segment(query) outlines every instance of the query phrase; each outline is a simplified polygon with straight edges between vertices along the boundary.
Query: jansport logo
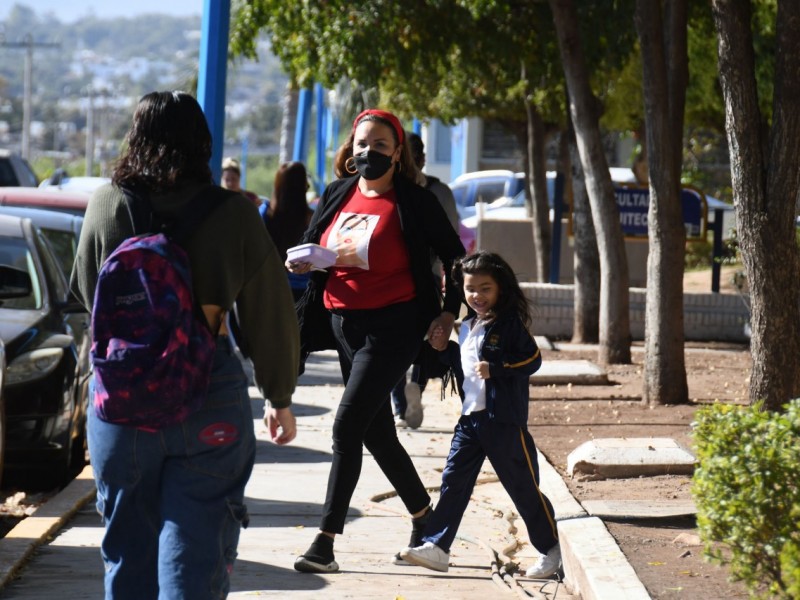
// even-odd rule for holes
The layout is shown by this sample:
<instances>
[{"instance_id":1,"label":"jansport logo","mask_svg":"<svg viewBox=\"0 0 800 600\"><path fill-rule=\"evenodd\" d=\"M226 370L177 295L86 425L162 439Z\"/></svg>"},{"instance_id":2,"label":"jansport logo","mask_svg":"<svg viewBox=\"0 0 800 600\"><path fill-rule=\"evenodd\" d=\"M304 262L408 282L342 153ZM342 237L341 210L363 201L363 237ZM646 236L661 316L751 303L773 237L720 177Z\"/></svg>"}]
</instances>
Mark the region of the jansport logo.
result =
<instances>
[{"instance_id":1,"label":"jansport logo","mask_svg":"<svg viewBox=\"0 0 800 600\"><path fill-rule=\"evenodd\" d=\"M139 293L115 297L115 306L124 305L129 306L138 302L145 300L146 296L145 292L139 292Z\"/></svg>"}]
</instances>

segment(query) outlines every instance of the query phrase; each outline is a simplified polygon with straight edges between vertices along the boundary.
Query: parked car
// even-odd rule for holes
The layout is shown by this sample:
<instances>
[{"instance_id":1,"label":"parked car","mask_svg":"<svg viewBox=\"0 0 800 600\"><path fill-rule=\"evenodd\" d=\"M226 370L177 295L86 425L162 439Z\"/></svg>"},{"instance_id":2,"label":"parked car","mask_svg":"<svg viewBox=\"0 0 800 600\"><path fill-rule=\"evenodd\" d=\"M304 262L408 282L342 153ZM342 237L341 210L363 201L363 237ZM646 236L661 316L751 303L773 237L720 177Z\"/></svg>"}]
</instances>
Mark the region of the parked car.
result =
<instances>
[{"instance_id":1,"label":"parked car","mask_svg":"<svg viewBox=\"0 0 800 600\"><path fill-rule=\"evenodd\" d=\"M28 162L19 155L8 150L4 149L0 149L0 186L13 186L36 187L38 184L38 180L33 170Z\"/></svg>"},{"instance_id":2,"label":"parked car","mask_svg":"<svg viewBox=\"0 0 800 600\"><path fill-rule=\"evenodd\" d=\"M53 248L61 266L65 276L69 279L77 250L77 246L83 222L83 216L49 209L23 206L16 206L0 205L0 214L2 214L31 219L36 226L40 229Z\"/></svg>"},{"instance_id":3,"label":"parked car","mask_svg":"<svg viewBox=\"0 0 800 600\"><path fill-rule=\"evenodd\" d=\"M0 335L5 349L6 366L0 408L4 411L5 426L0 443L4 444L4 468L23 468L44 483L55 485L63 483L71 472L84 464L85 454L87 396L85 383L89 373L88 352L81 352L76 342L77 337L70 322L72 315L85 313L85 309L71 299L66 278L49 242L30 219L0 215ZM88 344L88 336L82 336L83 344Z\"/></svg>"},{"instance_id":4,"label":"parked car","mask_svg":"<svg viewBox=\"0 0 800 600\"><path fill-rule=\"evenodd\" d=\"M475 202L484 202L482 219L513 220L523 219L529 217L525 203L524 173L514 173L510 171L481 171L463 175L452 182L449 186L459 185L464 190L463 197L464 208L459 210L463 228L476 232L478 219ZM613 182L629 184L636 182L631 168L612 167L609 170ZM547 185L551 218L555 192L556 171L547 171ZM493 191L497 189L497 183L502 179L505 189L516 190L515 195L508 194L492 197ZM472 206L466 207L471 202Z\"/></svg>"},{"instance_id":5,"label":"parked car","mask_svg":"<svg viewBox=\"0 0 800 600\"><path fill-rule=\"evenodd\" d=\"M524 173L507 170L486 170L462 174L448 184L454 195L459 216L462 220L475 214L475 207L477 202L490 203L501 197L515 197L520 191L524 191Z\"/></svg>"},{"instance_id":6,"label":"parked car","mask_svg":"<svg viewBox=\"0 0 800 600\"><path fill-rule=\"evenodd\" d=\"M56 169L52 176L43 180L39 185L40 188L56 188L60 190L83 192L90 194L103 185L111 182L110 178L104 177L79 176L75 177L71 177L62 169Z\"/></svg>"},{"instance_id":7,"label":"parked car","mask_svg":"<svg viewBox=\"0 0 800 600\"><path fill-rule=\"evenodd\" d=\"M70 191L60 190L55 187L36 188L20 187L0 187L0 206L24 206L51 209L78 215L84 215L91 194L87 192Z\"/></svg>"},{"instance_id":8,"label":"parked car","mask_svg":"<svg viewBox=\"0 0 800 600\"><path fill-rule=\"evenodd\" d=\"M75 214L46 209L17 206L0 206L0 215L4 214L22 218L29 218L40 230L52 247L66 279L69 279L75 259L81 230L83 222L83 217ZM79 350L79 373L82 389L81 394L88 397L88 380L91 373L88 355L90 348L90 342L87 336L90 328L90 317L88 312L75 312L67 315L67 319L76 339L76 345Z\"/></svg>"}]
</instances>

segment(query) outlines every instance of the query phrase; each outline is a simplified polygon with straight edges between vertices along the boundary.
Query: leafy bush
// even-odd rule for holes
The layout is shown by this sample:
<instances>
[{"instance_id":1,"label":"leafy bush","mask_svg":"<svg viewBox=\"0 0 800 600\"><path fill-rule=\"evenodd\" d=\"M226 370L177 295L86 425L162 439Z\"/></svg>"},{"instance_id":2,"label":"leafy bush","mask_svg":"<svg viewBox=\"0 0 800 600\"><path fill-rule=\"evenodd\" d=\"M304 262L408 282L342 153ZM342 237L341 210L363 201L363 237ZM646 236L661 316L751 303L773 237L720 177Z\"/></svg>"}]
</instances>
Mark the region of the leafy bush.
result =
<instances>
[{"instance_id":1,"label":"leafy bush","mask_svg":"<svg viewBox=\"0 0 800 600\"><path fill-rule=\"evenodd\" d=\"M697 505L699 534L704 543L705 556L712 561L728 565L734 579L743 581L754 597L800 599L800 430L800 399L795 399L785 406L785 413L764 412L761 406L744 407L725 405L714 405L698 411L694 431L699 465L694 474L692 491Z\"/></svg>"}]
</instances>

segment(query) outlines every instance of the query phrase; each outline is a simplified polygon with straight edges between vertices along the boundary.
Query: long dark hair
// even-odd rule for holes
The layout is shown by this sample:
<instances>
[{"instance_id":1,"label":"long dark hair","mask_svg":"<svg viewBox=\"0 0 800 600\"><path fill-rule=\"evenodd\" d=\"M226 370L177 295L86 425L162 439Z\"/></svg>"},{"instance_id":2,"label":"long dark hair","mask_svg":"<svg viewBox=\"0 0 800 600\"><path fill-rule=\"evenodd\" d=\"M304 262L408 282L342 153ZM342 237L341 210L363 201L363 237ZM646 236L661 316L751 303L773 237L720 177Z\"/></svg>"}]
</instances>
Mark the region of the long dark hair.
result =
<instances>
[{"instance_id":1,"label":"long dark hair","mask_svg":"<svg viewBox=\"0 0 800 600\"><path fill-rule=\"evenodd\" d=\"M297 244L306 228L313 212L307 204L306 195L308 188L307 172L303 163L294 161L281 164L276 173L266 221L267 229L285 261L287 249Z\"/></svg>"},{"instance_id":2,"label":"long dark hair","mask_svg":"<svg viewBox=\"0 0 800 600\"><path fill-rule=\"evenodd\" d=\"M185 182L212 183L212 177L209 165L212 148L212 140L206 119L197 101L189 94L178 91L150 92L140 99L134 114L132 125L127 135L127 149L117 163L111 181L119 187L127 186L151 193L167 192L177 188L179 180Z\"/></svg>"},{"instance_id":3,"label":"long dark hair","mask_svg":"<svg viewBox=\"0 0 800 600\"><path fill-rule=\"evenodd\" d=\"M498 284L499 292L497 301L492 310L496 318L511 313L516 313L527 329L531 327L530 304L520 287L517 279L511 267L499 254L483 251L479 251L457 260L453 267L453 276L456 283L463 292L464 274L477 275L488 275Z\"/></svg>"}]
</instances>

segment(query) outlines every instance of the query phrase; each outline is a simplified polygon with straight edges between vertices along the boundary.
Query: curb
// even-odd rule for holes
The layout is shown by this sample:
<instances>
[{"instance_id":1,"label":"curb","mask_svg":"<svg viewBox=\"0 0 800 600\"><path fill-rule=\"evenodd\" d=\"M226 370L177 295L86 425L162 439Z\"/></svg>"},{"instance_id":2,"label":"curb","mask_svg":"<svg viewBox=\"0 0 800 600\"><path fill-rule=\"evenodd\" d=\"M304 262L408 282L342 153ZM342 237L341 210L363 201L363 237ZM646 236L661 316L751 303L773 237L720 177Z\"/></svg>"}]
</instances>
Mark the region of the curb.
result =
<instances>
[{"instance_id":1,"label":"curb","mask_svg":"<svg viewBox=\"0 0 800 600\"><path fill-rule=\"evenodd\" d=\"M539 453L541 486L555 506L559 508L557 523L565 582L570 590L585 600L651 600L650 596L614 539L599 518L588 515L585 509L572 495L563 479L543 454Z\"/></svg>"},{"instance_id":2,"label":"curb","mask_svg":"<svg viewBox=\"0 0 800 600\"><path fill-rule=\"evenodd\" d=\"M35 512L18 523L4 538L0 539L0 591L16 576L19 570L37 548L45 543L87 502L95 496L96 491L91 466L87 465L79 475L61 491L37 508Z\"/></svg>"},{"instance_id":3,"label":"curb","mask_svg":"<svg viewBox=\"0 0 800 600\"><path fill-rule=\"evenodd\" d=\"M650 600L651 597L602 521L596 517L582 518L558 522L558 529L562 552L562 560L566 581L573 591L581 596L582 600Z\"/></svg>"}]
</instances>

